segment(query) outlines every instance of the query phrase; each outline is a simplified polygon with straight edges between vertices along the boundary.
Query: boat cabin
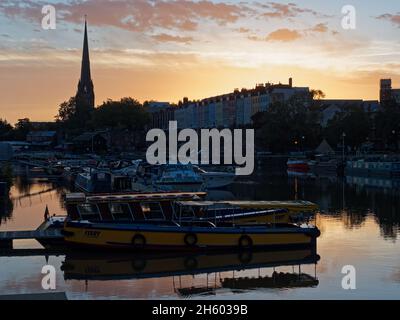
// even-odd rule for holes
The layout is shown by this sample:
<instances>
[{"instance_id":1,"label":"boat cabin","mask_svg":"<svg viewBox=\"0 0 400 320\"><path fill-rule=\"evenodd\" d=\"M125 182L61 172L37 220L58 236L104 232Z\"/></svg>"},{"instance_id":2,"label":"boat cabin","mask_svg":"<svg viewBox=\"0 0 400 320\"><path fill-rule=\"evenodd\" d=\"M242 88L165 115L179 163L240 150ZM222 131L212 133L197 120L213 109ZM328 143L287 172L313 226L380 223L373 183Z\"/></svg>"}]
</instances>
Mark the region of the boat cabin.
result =
<instances>
[{"instance_id":1,"label":"boat cabin","mask_svg":"<svg viewBox=\"0 0 400 320\"><path fill-rule=\"evenodd\" d=\"M115 194L93 195L87 196L82 193L67 194L65 200L68 217L73 220L96 221L115 221L120 222L174 220L174 203L178 201L200 200L205 198L206 193L165 193Z\"/></svg>"}]
</instances>

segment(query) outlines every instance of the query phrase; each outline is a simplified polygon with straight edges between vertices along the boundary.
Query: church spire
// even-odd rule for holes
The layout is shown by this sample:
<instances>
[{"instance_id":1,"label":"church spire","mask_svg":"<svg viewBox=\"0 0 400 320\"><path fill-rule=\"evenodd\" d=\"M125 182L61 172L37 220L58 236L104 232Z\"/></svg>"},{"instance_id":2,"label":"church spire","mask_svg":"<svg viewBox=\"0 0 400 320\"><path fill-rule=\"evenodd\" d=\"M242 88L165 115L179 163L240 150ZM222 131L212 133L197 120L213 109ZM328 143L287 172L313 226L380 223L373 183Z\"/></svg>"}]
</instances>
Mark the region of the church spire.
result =
<instances>
[{"instance_id":1,"label":"church spire","mask_svg":"<svg viewBox=\"0 0 400 320\"><path fill-rule=\"evenodd\" d=\"M91 77L90 62L89 49L88 38L87 25L86 14L85 17L85 23L84 38L82 59L81 74L80 80L78 85L77 100L80 103L90 107L94 108L95 104L94 86Z\"/></svg>"}]
</instances>

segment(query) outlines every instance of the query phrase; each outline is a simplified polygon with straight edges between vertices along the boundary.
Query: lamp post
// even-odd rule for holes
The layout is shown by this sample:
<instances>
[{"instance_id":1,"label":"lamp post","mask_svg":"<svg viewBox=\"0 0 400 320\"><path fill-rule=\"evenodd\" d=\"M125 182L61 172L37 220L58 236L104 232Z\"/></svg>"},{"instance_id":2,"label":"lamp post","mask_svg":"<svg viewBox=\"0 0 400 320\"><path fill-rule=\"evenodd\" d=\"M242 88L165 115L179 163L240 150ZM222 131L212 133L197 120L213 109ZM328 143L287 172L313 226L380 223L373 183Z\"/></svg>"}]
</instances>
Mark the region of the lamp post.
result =
<instances>
[{"instance_id":1,"label":"lamp post","mask_svg":"<svg viewBox=\"0 0 400 320\"><path fill-rule=\"evenodd\" d=\"M345 142L346 134L347 133L343 132L342 137L342 153L343 165L345 162Z\"/></svg>"}]
</instances>

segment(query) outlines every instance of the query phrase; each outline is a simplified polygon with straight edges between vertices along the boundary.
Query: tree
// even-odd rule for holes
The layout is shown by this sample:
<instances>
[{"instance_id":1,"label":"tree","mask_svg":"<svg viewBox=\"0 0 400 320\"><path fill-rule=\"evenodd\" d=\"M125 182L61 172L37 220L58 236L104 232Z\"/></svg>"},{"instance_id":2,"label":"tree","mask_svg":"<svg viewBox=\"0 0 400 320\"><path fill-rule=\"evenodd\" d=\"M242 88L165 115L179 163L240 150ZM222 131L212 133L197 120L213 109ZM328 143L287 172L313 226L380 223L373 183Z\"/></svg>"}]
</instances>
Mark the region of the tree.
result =
<instances>
[{"instance_id":1,"label":"tree","mask_svg":"<svg viewBox=\"0 0 400 320\"><path fill-rule=\"evenodd\" d=\"M326 97L325 93L322 90L314 89L310 91L311 96L313 100L320 100L325 98Z\"/></svg>"},{"instance_id":2,"label":"tree","mask_svg":"<svg viewBox=\"0 0 400 320\"><path fill-rule=\"evenodd\" d=\"M22 141L26 140L27 135L32 131L33 127L30 121L30 119L26 118L18 120L18 121L15 125L14 131L13 134L13 138L16 140Z\"/></svg>"},{"instance_id":3,"label":"tree","mask_svg":"<svg viewBox=\"0 0 400 320\"><path fill-rule=\"evenodd\" d=\"M0 139L4 141L9 139L12 132L13 128L6 120L0 119Z\"/></svg>"},{"instance_id":4,"label":"tree","mask_svg":"<svg viewBox=\"0 0 400 320\"><path fill-rule=\"evenodd\" d=\"M75 132L75 131L80 133L84 130L89 129L91 125L91 121L93 112L93 108L87 105L83 102L79 102L76 97L72 97L68 100L60 104L59 109L58 115L56 117L56 121L62 125L66 131Z\"/></svg>"},{"instance_id":5,"label":"tree","mask_svg":"<svg viewBox=\"0 0 400 320\"><path fill-rule=\"evenodd\" d=\"M57 122L61 122L65 123L73 119L76 114L76 101L75 97L71 97L69 100L64 102L60 104L59 108L59 112L57 116L56 117Z\"/></svg>"},{"instance_id":6,"label":"tree","mask_svg":"<svg viewBox=\"0 0 400 320\"><path fill-rule=\"evenodd\" d=\"M368 113L360 106L356 105L349 105L345 107L343 112L337 114L328 124L324 131L324 134L328 141L333 145L338 145L342 143L343 132L346 134L346 145L347 145L354 149L359 147L368 140L371 133L371 120Z\"/></svg>"},{"instance_id":7,"label":"tree","mask_svg":"<svg viewBox=\"0 0 400 320\"><path fill-rule=\"evenodd\" d=\"M380 112L376 115L375 120L375 138L381 141L388 147L395 148L393 149L398 150L398 139L400 132L400 106L394 101L389 101L382 104L382 108Z\"/></svg>"},{"instance_id":8,"label":"tree","mask_svg":"<svg viewBox=\"0 0 400 320\"><path fill-rule=\"evenodd\" d=\"M267 112L255 115L253 118L254 125L256 129L257 141L258 145L273 152L283 152L304 150L315 147L320 141L320 133L321 131L319 122L318 111L311 108L312 104L312 100L308 97L303 95L295 95L286 102L277 102L272 104Z\"/></svg>"},{"instance_id":9,"label":"tree","mask_svg":"<svg viewBox=\"0 0 400 320\"><path fill-rule=\"evenodd\" d=\"M137 100L130 98L123 98L119 101L109 100L105 102L94 111L92 123L95 128L129 129L127 130L138 131L143 130L150 121L150 116L145 109Z\"/></svg>"}]
</instances>

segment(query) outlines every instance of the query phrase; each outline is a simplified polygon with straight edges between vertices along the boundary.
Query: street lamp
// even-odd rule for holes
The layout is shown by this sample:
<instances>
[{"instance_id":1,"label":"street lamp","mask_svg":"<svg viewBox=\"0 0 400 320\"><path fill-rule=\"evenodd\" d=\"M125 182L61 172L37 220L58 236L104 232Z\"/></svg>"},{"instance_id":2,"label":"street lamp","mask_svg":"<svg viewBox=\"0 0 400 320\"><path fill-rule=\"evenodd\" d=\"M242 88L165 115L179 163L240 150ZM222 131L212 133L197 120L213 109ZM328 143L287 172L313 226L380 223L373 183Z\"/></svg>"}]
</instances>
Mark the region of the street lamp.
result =
<instances>
[{"instance_id":1,"label":"street lamp","mask_svg":"<svg viewBox=\"0 0 400 320\"><path fill-rule=\"evenodd\" d=\"M343 141L342 146L342 150L343 164L345 161L345 142L346 134L347 133L343 132L342 137L342 141Z\"/></svg>"}]
</instances>

